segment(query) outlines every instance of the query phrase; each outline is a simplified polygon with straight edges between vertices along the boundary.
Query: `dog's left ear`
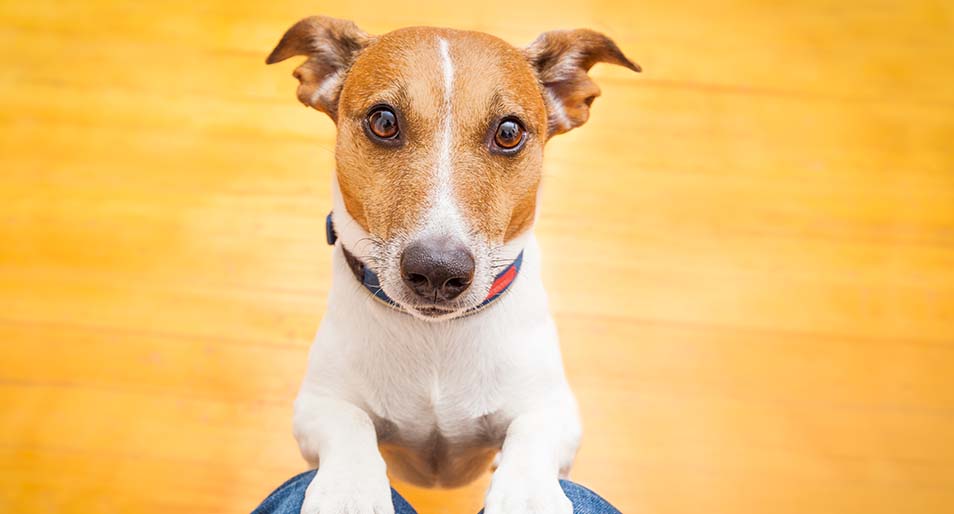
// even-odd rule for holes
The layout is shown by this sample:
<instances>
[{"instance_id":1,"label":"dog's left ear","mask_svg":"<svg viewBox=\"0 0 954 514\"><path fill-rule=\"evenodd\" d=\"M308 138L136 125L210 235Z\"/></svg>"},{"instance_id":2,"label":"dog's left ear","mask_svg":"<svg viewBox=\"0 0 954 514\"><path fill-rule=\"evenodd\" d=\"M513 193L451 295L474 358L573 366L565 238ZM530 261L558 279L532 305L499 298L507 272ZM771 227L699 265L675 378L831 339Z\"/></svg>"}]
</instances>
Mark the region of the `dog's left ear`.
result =
<instances>
[{"instance_id":1,"label":"dog's left ear","mask_svg":"<svg viewBox=\"0 0 954 514\"><path fill-rule=\"evenodd\" d=\"M338 100L345 76L357 57L375 38L358 28L353 22L324 16L312 16L301 20L287 31L266 60L266 64L273 64L295 56L303 55L309 58L292 73L300 82L297 92L298 99L303 103L329 115L333 120L337 119Z\"/></svg>"},{"instance_id":2,"label":"dog's left ear","mask_svg":"<svg viewBox=\"0 0 954 514\"><path fill-rule=\"evenodd\" d=\"M546 32L540 36L523 51L535 70L542 87L548 114L548 128L549 136L560 134L583 124L589 118L589 108L596 97L600 95L600 89L586 73L597 63L604 62L623 66L637 72L641 71L640 66L630 61L610 38L600 33L585 29Z\"/></svg>"}]
</instances>

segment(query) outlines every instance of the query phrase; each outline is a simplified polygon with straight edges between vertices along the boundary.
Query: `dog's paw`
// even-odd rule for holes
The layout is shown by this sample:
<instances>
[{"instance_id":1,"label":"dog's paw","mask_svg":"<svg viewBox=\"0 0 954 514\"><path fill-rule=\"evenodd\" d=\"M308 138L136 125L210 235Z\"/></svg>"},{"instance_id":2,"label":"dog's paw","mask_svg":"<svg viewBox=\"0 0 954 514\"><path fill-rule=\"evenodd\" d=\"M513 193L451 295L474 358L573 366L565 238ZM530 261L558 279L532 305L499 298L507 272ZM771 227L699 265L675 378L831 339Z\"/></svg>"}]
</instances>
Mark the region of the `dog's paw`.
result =
<instances>
[{"instance_id":1,"label":"dog's paw","mask_svg":"<svg viewBox=\"0 0 954 514\"><path fill-rule=\"evenodd\" d=\"M346 472L329 470L323 472L320 468L305 493L301 514L394 514L390 485L385 474L377 477L375 473Z\"/></svg>"},{"instance_id":2,"label":"dog's paw","mask_svg":"<svg viewBox=\"0 0 954 514\"><path fill-rule=\"evenodd\" d=\"M498 472L493 479L485 501L484 514L572 514L574 507L563 491L556 477L549 479L535 479L527 477L519 477L515 475L501 476Z\"/></svg>"}]
</instances>

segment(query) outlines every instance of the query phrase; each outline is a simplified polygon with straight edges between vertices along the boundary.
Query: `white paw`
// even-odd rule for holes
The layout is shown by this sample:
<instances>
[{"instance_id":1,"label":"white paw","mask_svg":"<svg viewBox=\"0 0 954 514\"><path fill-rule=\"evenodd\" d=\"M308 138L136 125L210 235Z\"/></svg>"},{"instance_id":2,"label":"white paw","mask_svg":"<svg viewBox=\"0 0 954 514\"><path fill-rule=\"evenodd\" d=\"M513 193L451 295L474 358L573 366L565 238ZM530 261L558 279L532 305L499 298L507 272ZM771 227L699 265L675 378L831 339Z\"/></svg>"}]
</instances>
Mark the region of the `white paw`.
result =
<instances>
[{"instance_id":1,"label":"white paw","mask_svg":"<svg viewBox=\"0 0 954 514\"><path fill-rule=\"evenodd\" d=\"M538 479L525 476L521 477L514 474L500 475L499 471L494 476L485 501L485 514L572 514L573 510L572 504L563 491L556 477L545 479Z\"/></svg>"},{"instance_id":2,"label":"white paw","mask_svg":"<svg viewBox=\"0 0 954 514\"><path fill-rule=\"evenodd\" d=\"M385 474L337 470L324 470L320 468L306 490L301 514L394 514L390 485Z\"/></svg>"}]
</instances>

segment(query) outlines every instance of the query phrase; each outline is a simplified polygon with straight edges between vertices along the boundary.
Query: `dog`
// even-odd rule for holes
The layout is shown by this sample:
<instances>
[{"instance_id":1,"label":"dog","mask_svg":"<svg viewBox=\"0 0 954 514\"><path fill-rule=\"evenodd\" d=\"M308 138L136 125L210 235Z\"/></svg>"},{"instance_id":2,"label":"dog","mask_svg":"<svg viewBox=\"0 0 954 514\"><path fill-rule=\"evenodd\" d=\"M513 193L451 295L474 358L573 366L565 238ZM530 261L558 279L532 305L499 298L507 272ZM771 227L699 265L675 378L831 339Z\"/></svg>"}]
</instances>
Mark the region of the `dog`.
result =
<instances>
[{"instance_id":1,"label":"dog","mask_svg":"<svg viewBox=\"0 0 954 514\"><path fill-rule=\"evenodd\" d=\"M558 484L572 464L582 435L577 406L564 374L555 326L541 279L539 246L533 234L544 147L549 139L583 124L600 89L586 73L598 62L609 63L640 71L607 36L587 29L545 32L522 50L485 33L426 27L405 28L374 37L348 21L315 15L292 25L266 60L269 65L298 55L308 58L294 70L299 101L331 117L337 129L332 213L327 220L327 238L334 246L332 283L326 312L309 353L308 368L294 406L294 433L304 458L318 470L305 495L302 514L393 514L388 474L420 486L453 487L464 485L494 467L485 502L486 514L572 513L572 506Z\"/></svg>"}]
</instances>

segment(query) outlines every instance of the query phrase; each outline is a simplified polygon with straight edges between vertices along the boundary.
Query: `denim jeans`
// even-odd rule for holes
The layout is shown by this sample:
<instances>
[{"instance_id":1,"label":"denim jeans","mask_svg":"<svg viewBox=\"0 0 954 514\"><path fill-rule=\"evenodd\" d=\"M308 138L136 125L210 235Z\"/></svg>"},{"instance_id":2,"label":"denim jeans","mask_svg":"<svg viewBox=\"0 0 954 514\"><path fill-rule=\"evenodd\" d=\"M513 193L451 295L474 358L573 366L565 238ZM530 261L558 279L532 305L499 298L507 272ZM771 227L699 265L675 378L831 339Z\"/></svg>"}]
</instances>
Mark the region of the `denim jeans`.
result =
<instances>
[{"instance_id":1,"label":"denim jeans","mask_svg":"<svg viewBox=\"0 0 954 514\"><path fill-rule=\"evenodd\" d=\"M313 470L298 475L287 481L272 493L254 510L251 514L299 514L303 503L305 491L315 474ZM618 510L597 494L584 487L569 481L561 480L560 484L573 505L573 514L620 514ZM411 505L392 488L392 499L396 514L417 514Z\"/></svg>"}]
</instances>

